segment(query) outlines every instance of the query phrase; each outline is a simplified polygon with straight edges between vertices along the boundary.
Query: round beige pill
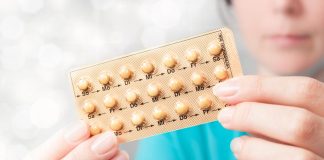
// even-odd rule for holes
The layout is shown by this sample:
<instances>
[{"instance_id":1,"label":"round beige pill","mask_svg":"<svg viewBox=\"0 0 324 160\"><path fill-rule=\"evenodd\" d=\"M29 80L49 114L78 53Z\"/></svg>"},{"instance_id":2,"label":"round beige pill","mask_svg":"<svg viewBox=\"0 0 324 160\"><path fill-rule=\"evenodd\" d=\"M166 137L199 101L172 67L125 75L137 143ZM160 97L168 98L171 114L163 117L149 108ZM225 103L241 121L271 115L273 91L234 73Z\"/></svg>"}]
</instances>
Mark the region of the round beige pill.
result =
<instances>
[{"instance_id":1,"label":"round beige pill","mask_svg":"<svg viewBox=\"0 0 324 160\"><path fill-rule=\"evenodd\" d=\"M154 65L150 62L148 61L144 61L141 66L141 70L145 73L148 74L153 73L155 69Z\"/></svg>"},{"instance_id":2,"label":"round beige pill","mask_svg":"<svg viewBox=\"0 0 324 160\"><path fill-rule=\"evenodd\" d=\"M118 131L122 129L123 127L123 123L120 119L116 117L112 117L110 120L110 128L115 131Z\"/></svg>"},{"instance_id":3,"label":"round beige pill","mask_svg":"<svg viewBox=\"0 0 324 160\"><path fill-rule=\"evenodd\" d=\"M89 89L90 85L90 82L88 80L84 79L80 79L77 84L77 86L79 89L84 91Z\"/></svg>"},{"instance_id":4,"label":"round beige pill","mask_svg":"<svg viewBox=\"0 0 324 160\"><path fill-rule=\"evenodd\" d=\"M173 92L178 92L183 88L183 84L182 81L179 80L174 78L172 78L169 80L169 84L168 84L170 88Z\"/></svg>"},{"instance_id":5,"label":"round beige pill","mask_svg":"<svg viewBox=\"0 0 324 160\"><path fill-rule=\"evenodd\" d=\"M180 101L176 102L175 106L175 110L178 115L184 115L188 113L189 109L189 105Z\"/></svg>"},{"instance_id":6,"label":"round beige pill","mask_svg":"<svg viewBox=\"0 0 324 160\"><path fill-rule=\"evenodd\" d=\"M119 71L119 75L122 76L120 77L126 80L131 78L133 74L133 72L126 66L122 66Z\"/></svg>"},{"instance_id":7,"label":"round beige pill","mask_svg":"<svg viewBox=\"0 0 324 160\"><path fill-rule=\"evenodd\" d=\"M156 97L160 94L161 90L159 86L156 84L152 83L148 85L147 90L148 95L152 97Z\"/></svg>"},{"instance_id":8,"label":"round beige pill","mask_svg":"<svg viewBox=\"0 0 324 160\"><path fill-rule=\"evenodd\" d=\"M201 74L197 72L195 72L191 75L191 79L193 83L193 84L198 86L203 84L206 80L206 78Z\"/></svg>"},{"instance_id":9,"label":"round beige pill","mask_svg":"<svg viewBox=\"0 0 324 160\"><path fill-rule=\"evenodd\" d=\"M136 102L138 98L138 94L133 90L129 90L127 91L125 96L127 101L131 103L132 103Z\"/></svg>"},{"instance_id":10,"label":"round beige pill","mask_svg":"<svg viewBox=\"0 0 324 160\"><path fill-rule=\"evenodd\" d=\"M187 51L185 56L188 61L193 62L197 62L199 58L200 54L200 51L196 49L191 49Z\"/></svg>"},{"instance_id":11,"label":"round beige pill","mask_svg":"<svg viewBox=\"0 0 324 160\"><path fill-rule=\"evenodd\" d=\"M166 67L170 68L174 68L177 64L177 60L173 57L170 55L166 55L166 57L165 55L163 59L163 63Z\"/></svg>"},{"instance_id":12,"label":"round beige pill","mask_svg":"<svg viewBox=\"0 0 324 160\"><path fill-rule=\"evenodd\" d=\"M207 48L209 54L215 56L220 54L222 50L222 47L219 42L215 41L214 41L210 43Z\"/></svg>"},{"instance_id":13,"label":"round beige pill","mask_svg":"<svg viewBox=\"0 0 324 160\"><path fill-rule=\"evenodd\" d=\"M210 108L212 104L212 100L209 98L205 96L199 96L198 99L198 105L200 108L200 109L204 110L205 109L209 109Z\"/></svg>"},{"instance_id":14,"label":"round beige pill","mask_svg":"<svg viewBox=\"0 0 324 160\"><path fill-rule=\"evenodd\" d=\"M111 82L111 78L107 73L103 73L98 76L98 80L102 85L106 85L109 84L110 80Z\"/></svg>"},{"instance_id":15,"label":"round beige pill","mask_svg":"<svg viewBox=\"0 0 324 160\"><path fill-rule=\"evenodd\" d=\"M157 120L162 120L166 118L167 114L167 113L158 107L155 107L152 113L153 114L153 118Z\"/></svg>"},{"instance_id":16,"label":"round beige pill","mask_svg":"<svg viewBox=\"0 0 324 160\"><path fill-rule=\"evenodd\" d=\"M134 112L131 117L131 120L133 124L137 126L143 124L145 120L144 113L139 111L135 112Z\"/></svg>"},{"instance_id":17,"label":"round beige pill","mask_svg":"<svg viewBox=\"0 0 324 160\"><path fill-rule=\"evenodd\" d=\"M99 126L95 125L91 125L90 128L90 133L92 136L100 134L102 131L102 130Z\"/></svg>"},{"instance_id":18,"label":"round beige pill","mask_svg":"<svg viewBox=\"0 0 324 160\"><path fill-rule=\"evenodd\" d=\"M93 113L96 109L96 104L95 106L94 102L90 101L85 101L82 108L84 112L89 113Z\"/></svg>"},{"instance_id":19,"label":"round beige pill","mask_svg":"<svg viewBox=\"0 0 324 160\"><path fill-rule=\"evenodd\" d=\"M227 78L228 77L228 73L224 66L218 65L220 66L216 66L214 72L215 75L217 79L223 80Z\"/></svg>"},{"instance_id":20,"label":"round beige pill","mask_svg":"<svg viewBox=\"0 0 324 160\"><path fill-rule=\"evenodd\" d=\"M116 107L118 102L117 101L115 97L114 99L114 97L110 95L106 95L104 98L103 102L106 107L108 108L112 108Z\"/></svg>"}]
</instances>

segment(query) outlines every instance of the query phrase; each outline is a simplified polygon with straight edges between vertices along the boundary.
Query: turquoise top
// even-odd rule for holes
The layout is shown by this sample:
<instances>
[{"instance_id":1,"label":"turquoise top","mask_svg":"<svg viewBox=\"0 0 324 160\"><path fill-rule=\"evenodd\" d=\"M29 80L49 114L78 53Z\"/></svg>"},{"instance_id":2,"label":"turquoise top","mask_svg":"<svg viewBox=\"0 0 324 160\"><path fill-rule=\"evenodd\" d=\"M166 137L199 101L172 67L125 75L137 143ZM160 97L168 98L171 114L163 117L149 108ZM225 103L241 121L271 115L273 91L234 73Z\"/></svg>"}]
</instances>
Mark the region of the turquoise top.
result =
<instances>
[{"instance_id":1,"label":"turquoise top","mask_svg":"<svg viewBox=\"0 0 324 160\"><path fill-rule=\"evenodd\" d=\"M247 134L246 133L228 130L222 127L219 122L213 122L205 124L180 130L151 137L140 141L137 153L136 160L186 160L190 159L199 160L233 160L235 159L230 149L230 143L233 138L240 136Z\"/></svg>"}]
</instances>

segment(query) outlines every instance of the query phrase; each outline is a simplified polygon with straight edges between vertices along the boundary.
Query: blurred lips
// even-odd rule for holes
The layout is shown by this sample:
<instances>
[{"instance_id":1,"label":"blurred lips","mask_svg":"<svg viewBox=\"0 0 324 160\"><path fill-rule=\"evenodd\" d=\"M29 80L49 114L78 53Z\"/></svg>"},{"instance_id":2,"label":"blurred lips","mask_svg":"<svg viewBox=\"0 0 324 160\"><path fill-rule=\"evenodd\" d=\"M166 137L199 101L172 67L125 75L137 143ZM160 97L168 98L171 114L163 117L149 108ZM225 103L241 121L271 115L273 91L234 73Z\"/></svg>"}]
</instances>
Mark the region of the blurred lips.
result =
<instances>
[{"instance_id":1,"label":"blurred lips","mask_svg":"<svg viewBox=\"0 0 324 160\"><path fill-rule=\"evenodd\" d=\"M284 48L294 47L307 43L310 39L311 38L310 35L306 34L272 34L274 35L267 36L266 39L272 43L280 47L286 47Z\"/></svg>"}]
</instances>

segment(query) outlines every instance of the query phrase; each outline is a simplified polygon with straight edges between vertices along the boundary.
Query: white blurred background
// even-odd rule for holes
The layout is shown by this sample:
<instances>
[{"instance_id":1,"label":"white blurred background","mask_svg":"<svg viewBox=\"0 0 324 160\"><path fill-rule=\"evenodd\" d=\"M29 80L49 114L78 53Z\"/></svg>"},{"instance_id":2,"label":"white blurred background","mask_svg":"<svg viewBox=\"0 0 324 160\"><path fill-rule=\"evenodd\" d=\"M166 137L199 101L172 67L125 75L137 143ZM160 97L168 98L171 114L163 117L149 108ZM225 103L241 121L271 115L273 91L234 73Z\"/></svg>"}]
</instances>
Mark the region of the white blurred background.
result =
<instances>
[{"instance_id":1,"label":"white blurred background","mask_svg":"<svg viewBox=\"0 0 324 160\"><path fill-rule=\"evenodd\" d=\"M219 5L224 1L222 0L104 0L0 0L0 129L0 160L13 160L20 159L27 153L44 141L59 129L77 120L74 101L68 78L69 70L84 65L91 64L134 51L184 38L222 27L227 24L222 20L226 17L228 22L232 22L231 16L225 16L223 12L227 9ZM254 66L244 49L236 32L241 58L245 73L254 73ZM136 142L132 142L121 146L128 151L132 157L136 150Z\"/></svg>"}]
</instances>

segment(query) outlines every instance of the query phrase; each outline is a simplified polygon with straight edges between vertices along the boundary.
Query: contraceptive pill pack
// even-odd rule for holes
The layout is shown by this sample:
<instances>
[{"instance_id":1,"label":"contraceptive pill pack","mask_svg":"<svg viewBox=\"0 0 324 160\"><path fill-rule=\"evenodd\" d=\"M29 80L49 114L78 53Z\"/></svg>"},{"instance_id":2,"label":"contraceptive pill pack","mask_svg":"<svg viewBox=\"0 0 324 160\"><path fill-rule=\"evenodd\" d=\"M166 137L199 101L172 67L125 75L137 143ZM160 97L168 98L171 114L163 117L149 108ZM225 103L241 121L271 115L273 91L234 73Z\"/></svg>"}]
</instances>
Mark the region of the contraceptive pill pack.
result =
<instances>
[{"instance_id":1,"label":"contraceptive pill pack","mask_svg":"<svg viewBox=\"0 0 324 160\"><path fill-rule=\"evenodd\" d=\"M222 102L212 94L212 87L221 82L234 77L242 75L242 72L232 32L228 28L224 28L153 48L129 54L129 55L117 58L74 70L70 72L70 77L76 102L76 109L82 120L86 121L90 127L91 134L95 135L105 131L113 131L118 138L119 142L123 143L159 134L210 122L217 120L217 114L226 104Z\"/></svg>"}]
</instances>

